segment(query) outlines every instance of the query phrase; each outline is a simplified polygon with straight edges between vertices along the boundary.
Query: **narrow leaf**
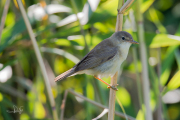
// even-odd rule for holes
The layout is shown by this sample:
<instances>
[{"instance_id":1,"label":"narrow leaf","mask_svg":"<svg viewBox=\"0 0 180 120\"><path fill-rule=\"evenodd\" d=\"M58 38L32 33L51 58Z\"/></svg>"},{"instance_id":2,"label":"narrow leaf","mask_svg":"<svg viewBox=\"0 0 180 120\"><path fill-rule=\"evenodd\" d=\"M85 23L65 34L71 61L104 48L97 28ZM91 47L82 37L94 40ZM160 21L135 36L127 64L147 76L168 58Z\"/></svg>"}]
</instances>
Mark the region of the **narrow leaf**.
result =
<instances>
[{"instance_id":1,"label":"narrow leaf","mask_svg":"<svg viewBox=\"0 0 180 120\"><path fill-rule=\"evenodd\" d=\"M140 8L141 8L141 12L143 13L153 4L154 0L148 0L143 3L142 4Z\"/></svg>"},{"instance_id":2,"label":"narrow leaf","mask_svg":"<svg viewBox=\"0 0 180 120\"><path fill-rule=\"evenodd\" d=\"M168 84L167 86L169 90L175 89L179 87L180 87L180 69L172 78Z\"/></svg>"}]
</instances>

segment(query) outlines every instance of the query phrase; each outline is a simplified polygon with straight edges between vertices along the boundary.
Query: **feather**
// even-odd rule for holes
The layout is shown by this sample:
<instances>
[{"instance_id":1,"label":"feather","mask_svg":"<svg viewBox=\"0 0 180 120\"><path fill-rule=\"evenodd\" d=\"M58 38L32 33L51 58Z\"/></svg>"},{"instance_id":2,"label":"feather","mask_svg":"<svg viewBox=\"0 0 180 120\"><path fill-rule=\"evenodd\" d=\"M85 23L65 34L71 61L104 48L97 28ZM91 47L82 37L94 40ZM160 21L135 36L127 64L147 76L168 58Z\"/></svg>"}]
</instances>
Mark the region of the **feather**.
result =
<instances>
[{"instance_id":1,"label":"feather","mask_svg":"<svg viewBox=\"0 0 180 120\"><path fill-rule=\"evenodd\" d=\"M74 68L72 68L67 71L61 74L54 79L56 81L54 82L59 81L66 78L75 73L74 70Z\"/></svg>"},{"instance_id":2,"label":"feather","mask_svg":"<svg viewBox=\"0 0 180 120\"><path fill-rule=\"evenodd\" d=\"M112 41L111 43L110 39L106 39L100 43L85 56L75 67L74 65L75 71L76 72L83 70L90 69L91 69L96 67L102 64L103 63L108 61L113 58L116 54L118 50L117 50L118 48L113 46ZM108 46L108 50L107 48Z\"/></svg>"}]
</instances>

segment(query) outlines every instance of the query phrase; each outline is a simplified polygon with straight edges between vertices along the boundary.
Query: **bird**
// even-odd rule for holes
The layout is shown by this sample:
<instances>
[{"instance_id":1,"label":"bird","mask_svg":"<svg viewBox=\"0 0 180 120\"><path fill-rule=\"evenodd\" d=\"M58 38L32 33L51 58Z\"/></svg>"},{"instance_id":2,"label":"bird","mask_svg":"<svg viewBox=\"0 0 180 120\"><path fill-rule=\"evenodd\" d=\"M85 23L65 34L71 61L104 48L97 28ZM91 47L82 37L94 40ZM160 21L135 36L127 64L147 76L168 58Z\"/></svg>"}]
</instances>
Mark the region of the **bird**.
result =
<instances>
[{"instance_id":1,"label":"bird","mask_svg":"<svg viewBox=\"0 0 180 120\"><path fill-rule=\"evenodd\" d=\"M133 38L130 33L129 33L125 31L118 31L114 33L109 37L98 44L88 53L72 68L65 72L61 74L54 79L55 81L59 81L64 79L70 76L73 76L79 74L83 74L92 75L97 79L108 85L108 88L111 88L117 91L117 89L116 87L109 84L100 78L107 77L111 77L119 70L122 63L127 57L129 49L132 43L133 44L139 44L139 43L133 40Z\"/></svg>"}]
</instances>

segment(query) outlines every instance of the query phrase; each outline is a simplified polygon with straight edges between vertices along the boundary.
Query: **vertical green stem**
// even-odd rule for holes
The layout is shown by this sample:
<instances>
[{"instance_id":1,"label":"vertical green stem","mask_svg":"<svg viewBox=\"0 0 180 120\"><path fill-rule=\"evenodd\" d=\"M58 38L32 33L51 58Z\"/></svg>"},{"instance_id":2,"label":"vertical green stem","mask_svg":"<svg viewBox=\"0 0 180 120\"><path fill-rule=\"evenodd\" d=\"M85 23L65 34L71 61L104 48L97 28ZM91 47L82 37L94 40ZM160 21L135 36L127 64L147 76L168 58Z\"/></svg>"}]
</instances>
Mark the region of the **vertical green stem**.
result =
<instances>
[{"instance_id":1,"label":"vertical green stem","mask_svg":"<svg viewBox=\"0 0 180 120\"><path fill-rule=\"evenodd\" d=\"M143 94L145 106L146 120L151 120L153 119L152 114L152 112L150 106L150 91L149 78L148 69L147 54L146 47L144 39L144 31L143 16L140 10L141 2L142 1L138 0L136 2L136 16L138 31L138 37L140 44L140 54L142 65L142 71L143 87Z\"/></svg>"},{"instance_id":2,"label":"vertical green stem","mask_svg":"<svg viewBox=\"0 0 180 120\"><path fill-rule=\"evenodd\" d=\"M134 62L135 68L136 78L137 82L136 80L138 91L138 96L140 105L140 109L144 112L142 108L143 101L142 94L141 81L140 76L138 72L138 68L137 63L138 65L137 58L137 51L135 47L132 48Z\"/></svg>"}]
</instances>

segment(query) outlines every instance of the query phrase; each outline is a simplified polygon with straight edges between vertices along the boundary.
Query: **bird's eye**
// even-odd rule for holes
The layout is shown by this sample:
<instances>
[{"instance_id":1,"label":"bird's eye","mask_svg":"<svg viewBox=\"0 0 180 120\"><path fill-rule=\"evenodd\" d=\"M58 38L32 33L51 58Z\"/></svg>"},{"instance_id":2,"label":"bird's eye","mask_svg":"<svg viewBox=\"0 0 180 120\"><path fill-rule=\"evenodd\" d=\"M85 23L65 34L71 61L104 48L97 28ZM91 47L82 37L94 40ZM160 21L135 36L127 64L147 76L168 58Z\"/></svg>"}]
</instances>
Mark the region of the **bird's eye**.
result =
<instances>
[{"instance_id":1,"label":"bird's eye","mask_svg":"<svg viewBox=\"0 0 180 120\"><path fill-rule=\"evenodd\" d=\"M122 37L122 40L125 40L125 37Z\"/></svg>"}]
</instances>

